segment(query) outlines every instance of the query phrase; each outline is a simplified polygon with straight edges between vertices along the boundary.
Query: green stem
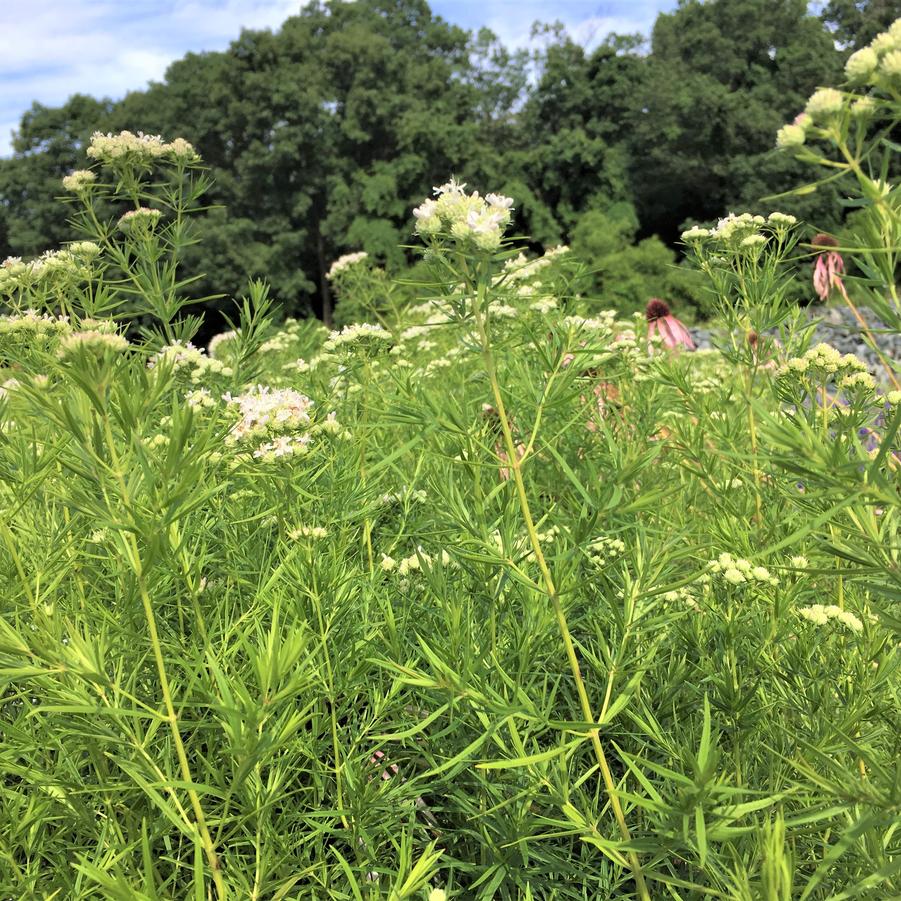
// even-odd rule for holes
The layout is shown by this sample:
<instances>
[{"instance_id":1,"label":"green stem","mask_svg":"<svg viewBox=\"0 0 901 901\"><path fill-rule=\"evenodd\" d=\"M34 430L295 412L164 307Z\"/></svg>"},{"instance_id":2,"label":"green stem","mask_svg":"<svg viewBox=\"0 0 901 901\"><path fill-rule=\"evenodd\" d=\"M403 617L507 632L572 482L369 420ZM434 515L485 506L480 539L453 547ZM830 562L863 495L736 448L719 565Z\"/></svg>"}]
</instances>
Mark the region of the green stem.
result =
<instances>
[{"instance_id":1,"label":"green stem","mask_svg":"<svg viewBox=\"0 0 901 901\"><path fill-rule=\"evenodd\" d=\"M147 588L144 571L135 534L130 532L125 534L126 553L136 577L166 710L166 718L169 724L183 781L188 785L194 784L173 701L152 603ZM194 788L187 788L201 842L209 864L219 899L226 899L227 893L221 871L218 855L212 841L198 793ZM113 470L119 483L123 504L131 512L130 497L116 450L108 415L103 415L104 430Z\"/></svg>"},{"instance_id":2,"label":"green stem","mask_svg":"<svg viewBox=\"0 0 901 901\"><path fill-rule=\"evenodd\" d=\"M366 388L372 376L368 359L363 366L362 401L360 451L359 467L360 473L360 482L364 489L366 485L366 455L368 408ZM364 519L364 544L367 552L369 572L371 576L374 571L374 559L371 535L371 524L368 514Z\"/></svg>"},{"instance_id":3,"label":"green stem","mask_svg":"<svg viewBox=\"0 0 901 901\"><path fill-rule=\"evenodd\" d=\"M483 315L485 296L485 280L480 278L474 308L474 316L481 344L484 364L491 386L508 456L509 468L513 475L518 501L534 555L543 579L546 591L552 605L576 688L583 717L586 722L595 722L576 651L560 599L537 534L522 475L521 464L506 411ZM592 728L589 734L608 797L623 840L626 844L632 840L597 728ZM628 851L628 858L641 901L651 901L639 859L634 851Z\"/></svg>"},{"instance_id":4,"label":"green stem","mask_svg":"<svg viewBox=\"0 0 901 901\"><path fill-rule=\"evenodd\" d=\"M752 457L752 467L755 486L755 520L758 525L762 522L761 481L761 475L758 464L758 444L756 424L753 405L754 371L748 370L746 383L749 432Z\"/></svg>"}]
</instances>

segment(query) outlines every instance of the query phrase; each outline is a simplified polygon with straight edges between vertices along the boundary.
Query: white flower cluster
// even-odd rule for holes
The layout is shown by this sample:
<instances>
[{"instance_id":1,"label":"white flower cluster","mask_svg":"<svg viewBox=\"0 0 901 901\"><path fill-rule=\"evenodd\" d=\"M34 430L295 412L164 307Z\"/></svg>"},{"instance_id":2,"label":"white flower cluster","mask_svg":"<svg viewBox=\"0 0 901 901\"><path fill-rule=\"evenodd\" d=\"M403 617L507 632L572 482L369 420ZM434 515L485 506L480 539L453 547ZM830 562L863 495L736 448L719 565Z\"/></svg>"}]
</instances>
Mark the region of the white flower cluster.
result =
<instances>
[{"instance_id":1,"label":"white flower cluster","mask_svg":"<svg viewBox=\"0 0 901 901\"><path fill-rule=\"evenodd\" d=\"M893 79L901 77L901 19L897 19L888 30L877 35L869 45L850 55L845 66L845 74L852 83L859 84L874 83L882 78Z\"/></svg>"},{"instance_id":2,"label":"white flower cluster","mask_svg":"<svg viewBox=\"0 0 901 901\"><path fill-rule=\"evenodd\" d=\"M291 540L296 541L302 538L324 539L328 536L328 532L326 528L319 526L298 525L289 531L288 535Z\"/></svg>"},{"instance_id":3,"label":"white flower cluster","mask_svg":"<svg viewBox=\"0 0 901 901\"><path fill-rule=\"evenodd\" d=\"M400 490L382 495L380 500L384 504L389 506L407 503L426 503L428 500L428 494L422 489L413 489L408 486L404 486Z\"/></svg>"},{"instance_id":4,"label":"white flower cluster","mask_svg":"<svg viewBox=\"0 0 901 901\"><path fill-rule=\"evenodd\" d=\"M843 354L831 345L820 343L806 351L802 356L790 358L776 370L776 377L796 379L800 376L809 376L820 383L832 379L840 383L848 379L850 387L860 387L861 383L851 377L857 374L868 374L867 364L851 353Z\"/></svg>"},{"instance_id":5,"label":"white flower cluster","mask_svg":"<svg viewBox=\"0 0 901 901\"><path fill-rule=\"evenodd\" d=\"M584 317L576 315L572 315L566 316L563 320L564 325L578 331L583 331L593 333L605 333L612 332L616 319L616 310L602 310L593 317Z\"/></svg>"},{"instance_id":6,"label":"white flower cluster","mask_svg":"<svg viewBox=\"0 0 901 901\"><path fill-rule=\"evenodd\" d=\"M500 302L493 302L488 305L488 311L492 319L514 319L518 317L519 313L516 307Z\"/></svg>"},{"instance_id":7,"label":"white flower cluster","mask_svg":"<svg viewBox=\"0 0 901 901\"><path fill-rule=\"evenodd\" d=\"M428 324L421 324L408 327L401 332L400 337L401 341L406 341L422 337L433 333L433 327Z\"/></svg>"},{"instance_id":8,"label":"white flower cluster","mask_svg":"<svg viewBox=\"0 0 901 901\"><path fill-rule=\"evenodd\" d=\"M261 385L239 396L223 395L223 399L232 410L236 408L237 420L225 442L231 445L258 443L252 454L255 459L269 464L282 458L306 455L312 448L313 440L317 435L328 434L346 437L347 433L338 421L335 412L330 412L324 420L317 424L312 421L313 401L307 396L288 388L276 389Z\"/></svg>"},{"instance_id":9,"label":"white flower cluster","mask_svg":"<svg viewBox=\"0 0 901 901\"><path fill-rule=\"evenodd\" d=\"M711 230L710 237L722 243L727 243L731 241L741 241L751 234L755 234L758 228L766 224L766 220L763 216L744 213L738 215L730 213L725 217L720 219L715 228Z\"/></svg>"},{"instance_id":10,"label":"white flower cluster","mask_svg":"<svg viewBox=\"0 0 901 901\"><path fill-rule=\"evenodd\" d=\"M454 365L454 361L446 357L438 357L429 361L420 371L423 377L429 378L443 373Z\"/></svg>"},{"instance_id":11,"label":"white flower cluster","mask_svg":"<svg viewBox=\"0 0 901 901\"><path fill-rule=\"evenodd\" d=\"M560 527L556 525L552 525L545 530L535 532L540 544L550 544L556 541L561 533Z\"/></svg>"},{"instance_id":12,"label":"white flower cluster","mask_svg":"<svg viewBox=\"0 0 901 901\"><path fill-rule=\"evenodd\" d=\"M876 384L874 377L868 372L864 371L857 371L842 377L838 383L838 387L848 393L862 396L867 395L871 395L875 392Z\"/></svg>"},{"instance_id":13,"label":"white flower cluster","mask_svg":"<svg viewBox=\"0 0 901 901\"><path fill-rule=\"evenodd\" d=\"M444 550L436 557L425 551L422 547L418 545L416 553L402 559L398 562L386 555L382 554L381 568L385 571L391 571L396 568L399 575L406 576L413 572L421 571L423 561L428 566L438 559L443 567L449 567L453 562L448 552Z\"/></svg>"},{"instance_id":14,"label":"white flower cluster","mask_svg":"<svg viewBox=\"0 0 901 901\"><path fill-rule=\"evenodd\" d=\"M684 243L697 245L709 241L746 250L753 250L765 245L769 233L781 234L796 224L796 216L779 212L773 212L766 217L744 213L737 215L731 213L718 221L716 227L709 229L696 226L682 232L681 238Z\"/></svg>"},{"instance_id":15,"label":"white flower cluster","mask_svg":"<svg viewBox=\"0 0 901 901\"><path fill-rule=\"evenodd\" d=\"M591 541L587 547L587 554L588 558L594 565L601 566L608 564L620 557L625 553L626 547L623 541L616 538L600 537Z\"/></svg>"},{"instance_id":16,"label":"white flower cluster","mask_svg":"<svg viewBox=\"0 0 901 901\"><path fill-rule=\"evenodd\" d=\"M365 355L375 354L385 349L392 341L391 333L379 326L367 323L357 323L345 327L341 330L332 331L322 346L325 353L341 353L353 354L359 352Z\"/></svg>"},{"instance_id":17,"label":"white flower cluster","mask_svg":"<svg viewBox=\"0 0 901 901\"><path fill-rule=\"evenodd\" d=\"M298 358L295 360L282 364L282 370L285 371L297 374L303 374L311 371L312 367L309 362L302 358Z\"/></svg>"},{"instance_id":18,"label":"white flower cluster","mask_svg":"<svg viewBox=\"0 0 901 901\"><path fill-rule=\"evenodd\" d=\"M69 318L65 316L54 317L46 313L40 314L35 309L29 309L23 313L0 316L0 337L20 335L29 337L36 336L56 337L70 330Z\"/></svg>"},{"instance_id":19,"label":"white flower cluster","mask_svg":"<svg viewBox=\"0 0 901 901\"><path fill-rule=\"evenodd\" d=\"M833 88L821 88L812 94L805 107L805 112L814 123L821 122L840 112L844 105L845 98L841 91Z\"/></svg>"},{"instance_id":20,"label":"white flower cluster","mask_svg":"<svg viewBox=\"0 0 901 901\"><path fill-rule=\"evenodd\" d=\"M361 250L360 252L349 253L341 256L333 262L326 276L330 281L335 279L341 272L367 259L369 254Z\"/></svg>"},{"instance_id":21,"label":"white flower cluster","mask_svg":"<svg viewBox=\"0 0 901 901\"><path fill-rule=\"evenodd\" d=\"M709 572L720 576L726 583L736 586L748 583L758 583L774 585L778 584L778 579L774 576L763 566L755 566L748 560L734 557L725 551L707 565Z\"/></svg>"},{"instance_id":22,"label":"white flower cluster","mask_svg":"<svg viewBox=\"0 0 901 901\"><path fill-rule=\"evenodd\" d=\"M412 318L425 317L425 324L439 324L446 323L452 320L451 311L446 302L438 298L431 300L409 307L406 312Z\"/></svg>"},{"instance_id":23,"label":"white flower cluster","mask_svg":"<svg viewBox=\"0 0 901 901\"><path fill-rule=\"evenodd\" d=\"M792 123L786 124L779 128L776 135L776 147L783 150L791 150L803 146L806 140L806 130L803 124L797 123Z\"/></svg>"},{"instance_id":24,"label":"white flower cluster","mask_svg":"<svg viewBox=\"0 0 901 901\"><path fill-rule=\"evenodd\" d=\"M126 233L148 231L152 230L157 224L161 217L161 210L144 207L133 210L129 210L118 219L118 228Z\"/></svg>"},{"instance_id":25,"label":"white flower cluster","mask_svg":"<svg viewBox=\"0 0 901 901\"><path fill-rule=\"evenodd\" d=\"M21 384L16 378L11 378L4 381L0 386L0 400L10 394L10 392L14 392Z\"/></svg>"},{"instance_id":26,"label":"white flower cluster","mask_svg":"<svg viewBox=\"0 0 901 901\"><path fill-rule=\"evenodd\" d=\"M797 610L798 615L804 619L816 625L826 625L831 621L836 621L851 631L857 633L863 631L863 624L859 618L851 612L843 609L836 605L827 605L815 604Z\"/></svg>"},{"instance_id":27,"label":"white flower cluster","mask_svg":"<svg viewBox=\"0 0 901 901\"><path fill-rule=\"evenodd\" d=\"M238 396L224 395L224 400L232 407L237 408L238 420L227 440L232 443L300 430L309 426L312 421L311 413L314 403L308 396L287 388L274 390L267 386L260 385L252 390Z\"/></svg>"},{"instance_id":28,"label":"white flower cluster","mask_svg":"<svg viewBox=\"0 0 901 901\"><path fill-rule=\"evenodd\" d=\"M227 355L228 351L228 345L238 337L238 332L235 330L228 330L212 337L209 342L207 348L207 352L210 357L214 357Z\"/></svg>"},{"instance_id":29,"label":"white flower cluster","mask_svg":"<svg viewBox=\"0 0 901 901\"><path fill-rule=\"evenodd\" d=\"M101 248L96 243L89 241L77 241L69 244L66 250L78 260L87 261L94 259L100 254Z\"/></svg>"},{"instance_id":30,"label":"white flower cluster","mask_svg":"<svg viewBox=\"0 0 901 901\"><path fill-rule=\"evenodd\" d=\"M62 185L65 190L75 193L81 193L86 191L96 182L96 176L94 172L90 170L77 170L62 178Z\"/></svg>"},{"instance_id":31,"label":"white flower cluster","mask_svg":"<svg viewBox=\"0 0 901 901\"><path fill-rule=\"evenodd\" d=\"M308 433L298 435L279 435L270 441L261 443L253 452L253 457L265 463L270 463L282 458L294 456L302 456L308 453L310 448L311 437Z\"/></svg>"},{"instance_id":32,"label":"white flower cluster","mask_svg":"<svg viewBox=\"0 0 901 901\"><path fill-rule=\"evenodd\" d=\"M58 353L61 358L69 359L85 352L100 356L125 352L129 345L126 338L118 333L105 330L84 329L71 332L63 337L59 344Z\"/></svg>"},{"instance_id":33,"label":"white flower cluster","mask_svg":"<svg viewBox=\"0 0 901 901\"><path fill-rule=\"evenodd\" d=\"M451 236L461 241L471 242L477 249L492 252L500 247L505 229L510 222L514 199L499 194L489 193L483 199L477 191L467 195L465 185L452 178L446 184L433 188L437 199L429 198L413 210L417 233L424 237Z\"/></svg>"},{"instance_id":34,"label":"white flower cluster","mask_svg":"<svg viewBox=\"0 0 901 901\"><path fill-rule=\"evenodd\" d=\"M289 349L294 342L294 337L286 331L282 330L274 336L263 343L259 349L259 353L264 354L274 354L283 352Z\"/></svg>"},{"instance_id":35,"label":"white flower cluster","mask_svg":"<svg viewBox=\"0 0 901 901\"><path fill-rule=\"evenodd\" d=\"M680 588L666 592L662 595L662 599L669 603L680 603L687 607L694 612L701 612L701 608L694 593L687 587Z\"/></svg>"},{"instance_id":36,"label":"white flower cluster","mask_svg":"<svg viewBox=\"0 0 901 901\"><path fill-rule=\"evenodd\" d=\"M202 348L198 348L190 342L177 341L163 347L148 360L148 368L153 368L161 362L165 361L173 366L175 373L183 370L187 372L192 382L198 383L211 376L220 376L224 378L229 378L234 374L233 369L220 359L211 358L207 356Z\"/></svg>"},{"instance_id":37,"label":"white flower cluster","mask_svg":"<svg viewBox=\"0 0 901 901\"><path fill-rule=\"evenodd\" d=\"M186 403L195 411L217 407L217 402L208 388L202 387L191 391L186 394L185 399Z\"/></svg>"},{"instance_id":38,"label":"white flower cluster","mask_svg":"<svg viewBox=\"0 0 901 901\"><path fill-rule=\"evenodd\" d=\"M536 300L529 305L529 310L543 316L555 311L558 307L557 301L551 297L547 297Z\"/></svg>"},{"instance_id":39,"label":"white flower cluster","mask_svg":"<svg viewBox=\"0 0 901 901\"><path fill-rule=\"evenodd\" d=\"M515 257L508 259L504 265L504 271L500 277L510 281L528 281L540 275L542 271L552 264L554 260L565 254L569 253L569 246L561 245L547 250L542 257L529 260L524 253L520 253Z\"/></svg>"},{"instance_id":40,"label":"white flower cluster","mask_svg":"<svg viewBox=\"0 0 901 901\"><path fill-rule=\"evenodd\" d=\"M86 152L88 156L101 162L108 163L120 161L146 164L156 160L163 160L181 162L196 162L200 158L191 144L184 139L178 138L171 142L165 142L160 135L147 135L142 132L136 134L126 130L117 134L97 132L93 134Z\"/></svg>"},{"instance_id":41,"label":"white flower cluster","mask_svg":"<svg viewBox=\"0 0 901 901\"><path fill-rule=\"evenodd\" d=\"M124 351L128 346L126 339L117 333L115 322L111 320L82 319L75 329L67 316L53 316L30 309L24 312L0 317L0 350L5 346L13 345L20 350L50 351L54 348L60 357L70 357L82 349L100 353Z\"/></svg>"},{"instance_id":42,"label":"white flower cluster","mask_svg":"<svg viewBox=\"0 0 901 901\"><path fill-rule=\"evenodd\" d=\"M0 264L0 293L10 294L17 290L37 289L86 279L91 275L90 263L100 252L98 245L89 241L74 242L64 249L46 252L36 259L25 261L18 257L9 257Z\"/></svg>"}]
</instances>

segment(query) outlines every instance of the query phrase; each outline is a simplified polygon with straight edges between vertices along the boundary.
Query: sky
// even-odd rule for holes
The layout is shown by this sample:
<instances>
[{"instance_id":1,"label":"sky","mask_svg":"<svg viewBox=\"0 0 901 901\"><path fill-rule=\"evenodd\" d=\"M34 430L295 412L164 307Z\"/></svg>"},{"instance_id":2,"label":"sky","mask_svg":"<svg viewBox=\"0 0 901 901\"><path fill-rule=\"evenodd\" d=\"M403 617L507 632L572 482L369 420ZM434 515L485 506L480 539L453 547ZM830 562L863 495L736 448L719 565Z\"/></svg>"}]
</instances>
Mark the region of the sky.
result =
<instances>
[{"instance_id":1,"label":"sky","mask_svg":"<svg viewBox=\"0 0 901 901\"><path fill-rule=\"evenodd\" d=\"M299 10L302 0L0 0L0 156L9 155L11 132L34 99L50 106L61 104L74 92L115 99L163 78L167 65L187 53L225 49L244 27L277 29L284 19ZM486 25L510 46L527 46L532 22L560 20L577 41L591 46L613 30L621 33L648 32L658 12L674 8L677 0L535 0L432 0L432 10L451 22L472 30Z\"/></svg>"}]
</instances>

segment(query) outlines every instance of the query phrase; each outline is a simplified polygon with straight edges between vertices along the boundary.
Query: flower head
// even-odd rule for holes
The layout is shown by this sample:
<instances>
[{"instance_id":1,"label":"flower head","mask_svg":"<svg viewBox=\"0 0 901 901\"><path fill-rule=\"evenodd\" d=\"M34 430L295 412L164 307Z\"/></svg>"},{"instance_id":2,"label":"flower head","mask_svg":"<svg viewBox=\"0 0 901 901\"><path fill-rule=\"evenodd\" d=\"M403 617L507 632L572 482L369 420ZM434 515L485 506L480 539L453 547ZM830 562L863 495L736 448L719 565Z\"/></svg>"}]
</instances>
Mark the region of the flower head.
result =
<instances>
[{"instance_id":1,"label":"flower head","mask_svg":"<svg viewBox=\"0 0 901 901\"><path fill-rule=\"evenodd\" d=\"M89 329L70 333L61 340L59 348L59 356L64 359L73 357L82 351L99 356L121 353L128 348L128 341L119 333Z\"/></svg>"},{"instance_id":2,"label":"flower head","mask_svg":"<svg viewBox=\"0 0 901 901\"><path fill-rule=\"evenodd\" d=\"M68 191L75 193L82 193L89 189L96 181L96 176L94 172L90 170L76 170L62 179L63 188Z\"/></svg>"},{"instance_id":3,"label":"flower head","mask_svg":"<svg viewBox=\"0 0 901 901\"><path fill-rule=\"evenodd\" d=\"M423 236L434 237L443 236L469 243L481 251L492 252L498 249L502 243L504 230L510 222L513 199L504 195L492 193L483 198L477 191L467 194L465 190L466 184L452 179L448 182L433 189L436 198L428 198L413 210L416 232Z\"/></svg>"},{"instance_id":4,"label":"flower head","mask_svg":"<svg viewBox=\"0 0 901 901\"><path fill-rule=\"evenodd\" d=\"M138 231L142 229L152 230L160 220L161 216L160 210L143 207L126 212L118 221L118 225L121 230L125 232Z\"/></svg>"},{"instance_id":5,"label":"flower head","mask_svg":"<svg viewBox=\"0 0 901 901\"><path fill-rule=\"evenodd\" d=\"M695 226L681 233L681 240L686 243L694 241L701 241L709 237L710 237L710 230L702 227Z\"/></svg>"},{"instance_id":6,"label":"flower head","mask_svg":"<svg viewBox=\"0 0 901 901\"><path fill-rule=\"evenodd\" d=\"M830 249L838 246L838 241L831 236L824 234L817 234L811 242L815 247L821 248L815 265L813 277L813 284L817 294L823 302L827 301L834 288L844 293L844 288L841 275L844 271L844 263L840 254L836 250Z\"/></svg>"},{"instance_id":7,"label":"flower head","mask_svg":"<svg viewBox=\"0 0 901 901\"><path fill-rule=\"evenodd\" d=\"M192 145L184 139L178 138L170 143L165 142L160 135L147 135L142 132L134 133L126 130L117 134L94 132L86 152L88 156L106 164L121 163L135 163L147 166L157 160L196 161L199 157Z\"/></svg>"},{"instance_id":8,"label":"flower head","mask_svg":"<svg viewBox=\"0 0 901 901\"><path fill-rule=\"evenodd\" d=\"M778 130L776 138L776 144L779 149L790 149L800 147L805 143L806 137L805 129L801 126L796 124L786 124Z\"/></svg>"},{"instance_id":9,"label":"flower head","mask_svg":"<svg viewBox=\"0 0 901 901\"><path fill-rule=\"evenodd\" d=\"M879 68L880 72L892 78L901 77L901 50L897 49L888 52L884 55L880 63Z\"/></svg>"},{"instance_id":10,"label":"flower head","mask_svg":"<svg viewBox=\"0 0 901 901\"><path fill-rule=\"evenodd\" d=\"M816 91L809 99L804 111L815 121L822 120L840 112L844 105L844 95L835 88L823 88Z\"/></svg>"},{"instance_id":11,"label":"flower head","mask_svg":"<svg viewBox=\"0 0 901 901\"><path fill-rule=\"evenodd\" d=\"M669 307L663 300L652 298L647 305L645 313L648 324L648 337L652 338L655 334L659 334L668 350L681 346L694 349L694 344L690 334L683 324L672 314Z\"/></svg>"},{"instance_id":12,"label":"flower head","mask_svg":"<svg viewBox=\"0 0 901 901\"><path fill-rule=\"evenodd\" d=\"M340 273L368 258L368 254L364 251L345 254L341 256L333 262L326 276L330 281L335 279Z\"/></svg>"},{"instance_id":13,"label":"flower head","mask_svg":"<svg viewBox=\"0 0 901 901\"><path fill-rule=\"evenodd\" d=\"M845 65L845 72L848 78L854 82L864 82L874 72L879 63L879 58L877 52L870 47L865 47L852 54L848 59Z\"/></svg>"},{"instance_id":14,"label":"flower head","mask_svg":"<svg viewBox=\"0 0 901 901\"><path fill-rule=\"evenodd\" d=\"M391 333L379 326L368 323L358 323L346 326L343 330L332 331L323 345L323 350L327 353L355 353L359 351L365 355L371 355L386 349L392 341Z\"/></svg>"}]
</instances>

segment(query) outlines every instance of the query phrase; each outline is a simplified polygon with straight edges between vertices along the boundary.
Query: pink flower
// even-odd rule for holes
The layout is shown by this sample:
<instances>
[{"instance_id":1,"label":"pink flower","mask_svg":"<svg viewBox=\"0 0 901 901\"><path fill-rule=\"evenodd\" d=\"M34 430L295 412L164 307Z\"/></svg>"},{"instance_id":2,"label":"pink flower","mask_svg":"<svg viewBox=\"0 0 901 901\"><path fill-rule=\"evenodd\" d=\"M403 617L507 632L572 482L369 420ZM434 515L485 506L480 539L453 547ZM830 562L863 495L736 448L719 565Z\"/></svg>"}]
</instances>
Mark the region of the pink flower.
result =
<instances>
[{"instance_id":1,"label":"pink flower","mask_svg":"<svg viewBox=\"0 0 901 901\"><path fill-rule=\"evenodd\" d=\"M595 409L586 424L587 431L596 432L599 427L598 420L606 418L608 403L617 403L620 395L618 388L609 382L602 381L594 386L593 391L595 402ZM597 374L589 370L582 375L592 376ZM586 404L586 397L582 394L579 401Z\"/></svg>"},{"instance_id":2,"label":"pink flower","mask_svg":"<svg viewBox=\"0 0 901 901\"><path fill-rule=\"evenodd\" d=\"M673 315L665 302L653 297L648 303L646 309L646 318L648 322L648 337L652 338L655 334L659 333L665 345L669 350L683 345L690 349L694 349L694 344L690 334L684 325Z\"/></svg>"},{"instance_id":3,"label":"pink flower","mask_svg":"<svg viewBox=\"0 0 901 901\"><path fill-rule=\"evenodd\" d=\"M383 780L387 781L394 775L398 774L399 770L398 765L391 763L382 770L380 775ZM381 751L377 750L371 757L369 763L375 765L379 765L385 761L385 754Z\"/></svg>"},{"instance_id":4,"label":"pink flower","mask_svg":"<svg viewBox=\"0 0 901 901\"><path fill-rule=\"evenodd\" d=\"M813 277L813 284L816 292L822 301L827 301L834 287L844 294L844 288L841 277L844 271L844 265L842 257L836 250L826 248L834 248L838 246L837 240L826 234L817 234L811 242L816 248L822 248L816 262Z\"/></svg>"},{"instance_id":5,"label":"pink flower","mask_svg":"<svg viewBox=\"0 0 901 901\"><path fill-rule=\"evenodd\" d=\"M483 418L490 424L491 430L497 434L501 432L500 416L492 405L485 403L482 409ZM495 452L502 464L509 463L509 457L499 436L495 444ZM501 465L499 469L500 478L505 482L511 478L511 471L507 466ZM521 461L525 455L526 447L521 442L517 442L516 449L517 461ZM515 425L512 421L510 424L515 433Z\"/></svg>"},{"instance_id":6,"label":"pink flower","mask_svg":"<svg viewBox=\"0 0 901 901\"><path fill-rule=\"evenodd\" d=\"M499 441L495 446L495 452L502 463L508 463L510 458ZM509 468L502 465L499 469L499 475L503 481L507 481L512 476ZM522 443L516 444L517 460L521 461L525 454L526 448Z\"/></svg>"}]
</instances>

